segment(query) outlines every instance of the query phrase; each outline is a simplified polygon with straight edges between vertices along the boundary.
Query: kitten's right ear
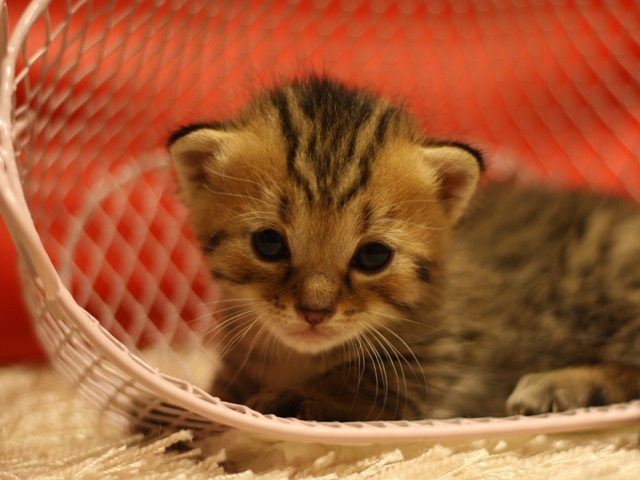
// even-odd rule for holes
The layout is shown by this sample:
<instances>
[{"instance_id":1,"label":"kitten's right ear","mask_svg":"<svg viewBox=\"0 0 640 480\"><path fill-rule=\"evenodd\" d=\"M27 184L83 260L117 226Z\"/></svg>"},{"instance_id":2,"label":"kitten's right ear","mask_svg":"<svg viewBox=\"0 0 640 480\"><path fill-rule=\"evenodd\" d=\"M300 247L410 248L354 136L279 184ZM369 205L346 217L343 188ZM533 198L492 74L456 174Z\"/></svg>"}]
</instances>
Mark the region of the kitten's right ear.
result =
<instances>
[{"instance_id":1,"label":"kitten's right ear","mask_svg":"<svg viewBox=\"0 0 640 480\"><path fill-rule=\"evenodd\" d=\"M225 148L232 134L219 129L214 125L197 124L182 128L173 134L168 141L168 149L173 161L178 177L179 186L186 201L190 203L192 194L204 187L214 172L220 171L226 159Z\"/></svg>"},{"instance_id":2,"label":"kitten's right ear","mask_svg":"<svg viewBox=\"0 0 640 480\"><path fill-rule=\"evenodd\" d=\"M432 143L423 147L423 152L428 165L435 170L435 179L438 186L438 197L446 212L454 223L462 216L474 192L484 170L484 165L480 152L473 148L461 143L453 142L443 142L441 143Z\"/></svg>"}]
</instances>

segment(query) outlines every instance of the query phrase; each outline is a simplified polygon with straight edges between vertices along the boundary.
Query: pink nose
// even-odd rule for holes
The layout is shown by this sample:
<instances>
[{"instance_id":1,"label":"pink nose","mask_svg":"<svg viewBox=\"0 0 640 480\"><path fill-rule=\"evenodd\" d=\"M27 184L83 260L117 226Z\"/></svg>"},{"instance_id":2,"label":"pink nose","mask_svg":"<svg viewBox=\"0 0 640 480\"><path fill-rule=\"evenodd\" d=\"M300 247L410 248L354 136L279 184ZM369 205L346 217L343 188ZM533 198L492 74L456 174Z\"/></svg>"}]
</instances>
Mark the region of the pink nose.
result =
<instances>
[{"instance_id":1,"label":"pink nose","mask_svg":"<svg viewBox=\"0 0 640 480\"><path fill-rule=\"evenodd\" d=\"M318 310L306 308L298 306L296 310L299 316L304 319L307 323L313 326L319 324L328 319L335 313L335 309L327 310Z\"/></svg>"}]
</instances>

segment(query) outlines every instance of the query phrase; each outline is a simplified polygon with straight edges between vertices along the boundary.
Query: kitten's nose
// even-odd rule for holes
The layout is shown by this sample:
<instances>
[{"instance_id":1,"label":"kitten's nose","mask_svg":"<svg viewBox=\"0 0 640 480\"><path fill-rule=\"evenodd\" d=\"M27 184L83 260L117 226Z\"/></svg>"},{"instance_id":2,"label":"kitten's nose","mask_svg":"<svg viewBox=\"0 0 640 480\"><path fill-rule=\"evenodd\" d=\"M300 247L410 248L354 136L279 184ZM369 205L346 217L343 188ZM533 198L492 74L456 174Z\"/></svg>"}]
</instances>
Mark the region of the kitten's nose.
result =
<instances>
[{"instance_id":1,"label":"kitten's nose","mask_svg":"<svg viewBox=\"0 0 640 480\"><path fill-rule=\"evenodd\" d=\"M306 308L297 305L296 310L299 316L303 318L306 322L312 326L322 323L325 320L330 318L335 313L335 309L325 310L318 310Z\"/></svg>"}]
</instances>

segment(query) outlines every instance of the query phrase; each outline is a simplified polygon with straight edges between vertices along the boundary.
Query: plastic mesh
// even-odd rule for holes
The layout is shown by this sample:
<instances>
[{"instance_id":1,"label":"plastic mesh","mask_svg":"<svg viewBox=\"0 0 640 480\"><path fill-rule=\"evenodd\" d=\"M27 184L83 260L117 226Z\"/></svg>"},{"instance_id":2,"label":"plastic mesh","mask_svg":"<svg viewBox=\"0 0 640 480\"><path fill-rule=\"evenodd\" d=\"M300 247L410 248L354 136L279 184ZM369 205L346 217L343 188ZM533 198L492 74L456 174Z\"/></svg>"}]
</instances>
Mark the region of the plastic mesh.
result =
<instances>
[{"instance_id":1,"label":"plastic mesh","mask_svg":"<svg viewBox=\"0 0 640 480\"><path fill-rule=\"evenodd\" d=\"M44 246L73 297L125 347L165 371L200 386L214 360L206 348L214 328L207 304L217 297L191 236L184 225L184 211L175 192L163 145L169 133L181 123L223 118L237 109L255 87L305 72L322 72L375 90L409 104L431 136L468 141L486 151L491 177L509 175L623 193L640 200L640 70L640 17L632 2L602 2L416 1L172 1L53 1L28 29L16 66L14 104L14 141L25 197ZM37 326L50 355L88 397L119 416L131 414L131 399L148 394L136 382L108 364L63 318L52 315L37 280L25 267L26 290ZM172 424L188 421L180 411L153 401L137 409L147 415L166 414Z\"/></svg>"}]
</instances>

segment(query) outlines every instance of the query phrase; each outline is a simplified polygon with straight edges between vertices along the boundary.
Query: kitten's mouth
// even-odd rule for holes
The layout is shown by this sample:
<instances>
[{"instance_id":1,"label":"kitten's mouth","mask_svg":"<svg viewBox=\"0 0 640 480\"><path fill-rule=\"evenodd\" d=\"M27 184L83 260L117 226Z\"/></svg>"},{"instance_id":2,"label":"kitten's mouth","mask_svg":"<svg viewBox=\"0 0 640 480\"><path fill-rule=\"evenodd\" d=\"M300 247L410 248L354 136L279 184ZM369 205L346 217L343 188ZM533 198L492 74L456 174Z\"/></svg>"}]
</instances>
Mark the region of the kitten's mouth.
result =
<instances>
[{"instance_id":1,"label":"kitten's mouth","mask_svg":"<svg viewBox=\"0 0 640 480\"><path fill-rule=\"evenodd\" d=\"M315 326L306 326L302 328L295 328L286 333L281 333L280 338L283 343L295 350L302 353L316 354L334 347L346 340L341 336L336 334L335 329L317 325Z\"/></svg>"},{"instance_id":2,"label":"kitten's mouth","mask_svg":"<svg viewBox=\"0 0 640 480\"><path fill-rule=\"evenodd\" d=\"M293 335L297 338L309 341L317 341L326 340L332 337L331 335L328 335L317 328L312 326L300 332L295 332Z\"/></svg>"}]
</instances>

